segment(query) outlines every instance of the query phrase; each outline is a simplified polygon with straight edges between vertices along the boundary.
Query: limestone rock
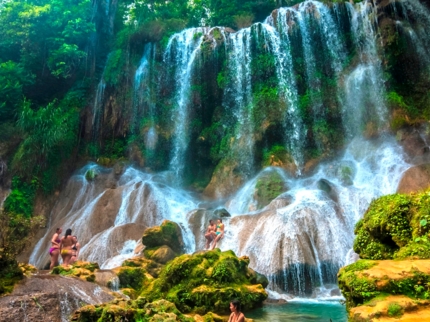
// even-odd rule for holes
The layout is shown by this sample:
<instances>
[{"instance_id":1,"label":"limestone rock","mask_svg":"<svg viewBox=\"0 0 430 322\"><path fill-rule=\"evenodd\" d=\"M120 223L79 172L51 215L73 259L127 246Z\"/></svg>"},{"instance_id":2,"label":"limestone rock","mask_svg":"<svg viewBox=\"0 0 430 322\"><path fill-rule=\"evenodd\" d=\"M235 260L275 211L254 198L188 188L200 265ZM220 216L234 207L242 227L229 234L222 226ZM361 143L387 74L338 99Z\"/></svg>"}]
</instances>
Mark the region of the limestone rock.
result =
<instances>
[{"instance_id":1,"label":"limestone rock","mask_svg":"<svg viewBox=\"0 0 430 322\"><path fill-rule=\"evenodd\" d=\"M385 260L380 261L360 260L357 262L345 267L340 270L338 275L340 288L345 298L350 321L379 321L383 319L396 318L396 321L411 321L426 320L426 317L430 317L430 302L426 296L427 290L425 286L430 280L430 260L405 260L401 261Z\"/></svg>"},{"instance_id":2,"label":"limestone rock","mask_svg":"<svg viewBox=\"0 0 430 322\"><path fill-rule=\"evenodd\" d=\"M166 264L169 261L176 257L177 255L169 246L165 245L154 249L146 249L144 253L147 258L153 260L158 263L162 264Z\"/></svg>"},{"instance_id":3,"label":"limestone rock","mask_svg":"<svg viewBox=\"0 0 430 322\"><path fill-rule=\"evenodd\" d=\"M221 207L222 208L218 208L213 211L214 217L221 218L231 217L231 215L225 208Z\"/></svg>"},{"instance_id":4,"label":"limestone rock","mask_svg":"<svg viewBox=\"0 0 430 322\"><path fill-rule=\"evenodd\" d=\"M212 310L218 313L228 313L231 298L238 298L245 310L257 307L267 298L267 294L260 282L265 283L263 278L259 277L248 269L249 258L239 258L231 251L222 252L218 249L211 251L201 252L190 255L186 254L177 257L163 268L158 279L153 280L140 294L150 301L164 298L173 302L182 313L193 312L203 314Z\"/></svg>"},{"instance_id":5,"label":"limestone rock","mask_svg":"<svg viewBox=\"0 0 430 322\"><path fill-rule=\"evenodd\" d=\"M146 229L142 237L142 244L148 248L152 248L166 245L170 247L174 252L179 253L184 253L184 244L181 230L178 224L168 220L164 220L160 226L156 226Z\"/></svg>"},{"instance_id":6,"label":"limestone rock","mask_svg":"<svg viewBox=\"0 0 430 322\"><path fill-rule=\"evenodd\" d=\"M257 203L257 209L261 209L267 205L273 200L288 189L288 187L279 173L275 171L268 171L267 173L263 173L258 179L255 188L254 194L254 198Z\"/></svg>"},{"instance_id":7,"label":"limestone rock","mask_svg":"<svg viewBox=\"0 0 430 322\"><path fill-rule=\"evenodd\" d=\"M209 210L205 209L197 209L190 212L187 216L191 230L194 233L195 247L196 250L201 250L205 248L206 239L205 239L204 235L209 225L209 220L214 218L213 212Z\"/></svg>"},{"instance_id":8,"label":"limestone rock","mask_svg":"<svg viewBox=\"0 0 430 322\"><path fill-rule=\"evenodd\" d=\"M422 165L414 166L405 171L398 186L397 191L398 193L402 193L421 192L429 188L430 186L430 164L424 164Z\"/></svg>"},{"instance_id":9,"label":"limestone rock","mask_svg":"<svg viewBox=\"0 0 430 322\"><path fill-rule=\"evenodd\" d=\"M60 322L68 320L70 314L81 306L81 303L86 304L98 304L110 301L114 299L109 290L93 283L89 283L78 279L52 275L35 275L26 278L16 286L11 295L0 298L0 321L41 321Z\"/></svg>"},{"instance_id":10,"label":"limestone rock","mask_svg":"<svg viewBox=\"0 0 430 322\"><path fill-rule=\"evenodd\" d=\"M237 163L230 161L220 161L222 162L218 165L213 174L210 182L204 190L203 194L211 198L223 198L227 197L236 191L244 183L244 179L237 167Z\"/></svg>"}]
</instances>

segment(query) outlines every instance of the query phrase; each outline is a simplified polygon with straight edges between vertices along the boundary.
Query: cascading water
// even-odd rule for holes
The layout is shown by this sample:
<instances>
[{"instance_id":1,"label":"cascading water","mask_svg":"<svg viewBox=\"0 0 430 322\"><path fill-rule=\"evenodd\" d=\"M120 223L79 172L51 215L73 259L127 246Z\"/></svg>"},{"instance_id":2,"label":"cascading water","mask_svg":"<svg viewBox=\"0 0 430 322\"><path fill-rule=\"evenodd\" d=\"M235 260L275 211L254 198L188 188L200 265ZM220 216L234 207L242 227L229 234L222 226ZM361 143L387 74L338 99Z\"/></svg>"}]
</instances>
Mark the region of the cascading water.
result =
<instances>
[{"instance_id":1,"label":"cascading water","mask_svg":"<svg viewBox=\"0 0 430 322\"><path fill-rule=\"evenodd\" d=\"M193 69L193 64L198 54L203 39L203 35L207 32L207 28L192 28L175 35L170 38L165 52L165 62L171 66L173 65L175 69L174 75L172 80L175 85L175 95L173 105L174 109L172 115L172 120L174 125L173 136L173 154L170 163L170 169L175 175L177 182L181 182L181 176L184 169L185 155L189 141L189 135L188 131L189 125L189 99L191 87L191 81Z\"/></svg>"},{"instance_id":2,"label":"cascading water","mask_svg":"<svg viewBox=\"0 0 430 322\"><path fill-rule=\"evenodd\" d=\"M152 43L145 44L144 52L138 67L135 73L134 80L133 112L130 121L133 135L140 136L143 127L145 133L144 138L145 145L148 149L153 150L155 149L157 142L157 135L155 119L156 111L155 107L154 90L152 85L154 82L153 64L155 60L156 46Z\"/></svg>"},{"instance_id":3,"label":"cascading water","mask_svg":"<svg viewBox=\"0 0 430 322\"><path fill-rule=\"evenodd\" d=\"M118 171L89 164L71 178L51 216L48 232L35 247L30 262L42 268L49 258L47 251L55 227L72 228L82 244L81 259L96 261L105 268L115 267L133 254L133 248L146 227L160 224L164 218L180 223L188 253L200 247L190 227L195 227L193 214L201 210L200 206L207 205L178 187L184 169L190 142L190 118L192 91L205 49L210 48L225 58L227 84L219 103L228 116L220 119L224 128L231 127L227 153L249 180L225 204L216 201L208 207L225 206L232 215L226 222L226 235L220 244L221 249L232 249L239 255L249 255L251 267L269 277L271 291L294 296L329 297L336 294L336 272L350 259L354 226L374 197L395 192L400 176L409 166L403 159L402 149L392 137L383 133L387 120L384 82L376 9L370 2L337 4L328 7L317 1L308 1L291 8L282 8L263 22L236 32L216 27L221 37L210 36L211 28L188 29L174 35L169 40L163 57L165 80L172 87L165 104L172 107L171 138L172 149L169 170L175 173L176 184L172 185L167 173L152 174L130 167ZM253 68L258 55L262 53L273 60L275 83L274 94L279 97L282 120L282 131L274 131L297 166L296 172L269 166L251 179L260 159L256 147L264 141L255 134L261 126L254 119L255 106ZM135 75L133 107L138 123L147 117L150 123L148 133L155 127L155 95L145 85L153 82L150 65L156 60L153 45L147 45ZM310 158L306 154L308 146L321 151L327 143L315 134L327 125L330 109L341 115L338 125L345 137L344 154L314 168L303 169ZM267 206L258 201L259 181L274 174L282 185L281 194ZM401 26L424 44L429 38L408 21L402 20ZM416 0L402 1L405 12L396 7L399 16L405 17L409 7L420 8ZM101 81L94 105L95 117L102 104L103 85ZM428 45L415 48L425 62ZM345 40L341 33L345 25L351 39ZM426 10L418 14L424 22L429 17ZM370 137L380 137L369 141L361 138L364 131ZM147 148L154 149L149 140L144 142Z\"/></svg>"},{"instance_id":4,"label":"cascading water","mask_svg":"<svg viewBox=\"0 0 430 322\"><path fill-rule=\"evenodd\" d=\"M251 70L251 28L245 28L231 35L227 38L228 58L227 58L230 82L233 86L227 89L224 96L224 105L226 105L226 109L233 108L233 114L237 122L235 130L235 140L232 147L232 157L238 162L238 166L241 170L245 178L249 177L253 173L254 147L254 132L252 116L252 109Z\"/></svg>"}]
</instances>

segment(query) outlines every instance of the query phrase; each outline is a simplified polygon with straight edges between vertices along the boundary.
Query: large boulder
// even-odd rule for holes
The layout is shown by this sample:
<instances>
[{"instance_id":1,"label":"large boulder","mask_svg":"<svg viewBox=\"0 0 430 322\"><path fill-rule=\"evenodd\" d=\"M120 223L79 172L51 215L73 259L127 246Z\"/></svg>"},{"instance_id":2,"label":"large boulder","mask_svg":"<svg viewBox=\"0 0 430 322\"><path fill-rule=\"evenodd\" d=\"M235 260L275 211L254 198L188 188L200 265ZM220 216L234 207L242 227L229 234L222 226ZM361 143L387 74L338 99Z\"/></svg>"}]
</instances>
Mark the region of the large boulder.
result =
<instances>
[{"instance_id":1,"label":"large boulder","mask_svg":"<svg viewBox=\"0 0 430 322\"><path fill-rule=\"evenodd\" d=\"M113 300L115 297L110 294L110 290L93 283L89 283L78 279L52 275L32 275L34 276L24 278L22 282L18 284L10 295L0 298L0 321L45 321L58 322L67 321L74 310L80 308L82 304L88 304L92 305L99 304Z\"/></svg>"},{"instance_id":2,"label":"large boulder","mask_svg":"<svg viewBox=\"0 0 430 322\"><path fill-rule=\"evenodd\" d=\"M160 226L156 226L146 229L142 237L142 244L149 248L153 248L163 246L168 246L175 252L180 254L184 252L184 243L181 229L178 224L168 220L164 220Z\"/></svg>"},{"instance_id":3,"label":"large boulder","mask_svg":"<svg viewBox=\"0 0 430 322\"><path fill-rule=\"evenodd\" d=\"M239 258L231 251L222 252L218 250L196 253L191 255L187 254L177 257L162 269L159 278L155 279L142 291L141 295L151 301L166 299L175 304L181 312L192 312L203 314L212 310L221 313L229 313L229 304L232 298L239 298L245 310L257 307L268 297L262 285L267 286L267 280L248 268L249 258L245 257Z\"/></svg>"},{"instance_id":4,"label":"large boulder","mask_svg":"<svg viewBox=\"0 0 430 322\"><path fill-rule=\"evenodd\" d=\"M430 164L424 164L412 167L405 171L401 179L396 192L401 193L422 192L430 187Z\"/></svg>"},{"instance_id":5,"label":"large boulder","mask_svg":"<svg viewBox=\"0 0 430 322\"><path fill-rule=\"evenodd\" d=\"M280 174L276 171L267 171L262 174L257 180L255 187L254 196L256 203L256 208L260 209L266 206L273 200L287 190L288 190L288 186Z\"/></svg>"},{"instance_id":6,"label":"large boulder","mask_svg":"<svg viewBox=\"0 0 430 322\"><path fill-rule=\"evenodd\" d=\"M365 260L360 260L355 263L342 268L338 275L339 286L345 299L350 321L354 322L387 320L392 317L394 321L424 321L430 319L430 303L427 286L430 281L430 260L405 260L401 261L385 260L381 261Z\"/></svg>"},{"instance_id":7,"label":"large boulder","mask_svg":"<svg viewBox=\"0 0 430 322\"><path fill-rule=\"evenodd\" d=\"M363 218L356 224L355 233L357 235L354 244L354 250L361 258L378 260L383 259L395 259L418 258L425 259L430 258L430 244L428 238L430 226L430 216L428 212L430 205L430 196L427 191L423 193L412 195L394 194L381 197L373 201L370 205Z\"/></svg>"}]
</instances>

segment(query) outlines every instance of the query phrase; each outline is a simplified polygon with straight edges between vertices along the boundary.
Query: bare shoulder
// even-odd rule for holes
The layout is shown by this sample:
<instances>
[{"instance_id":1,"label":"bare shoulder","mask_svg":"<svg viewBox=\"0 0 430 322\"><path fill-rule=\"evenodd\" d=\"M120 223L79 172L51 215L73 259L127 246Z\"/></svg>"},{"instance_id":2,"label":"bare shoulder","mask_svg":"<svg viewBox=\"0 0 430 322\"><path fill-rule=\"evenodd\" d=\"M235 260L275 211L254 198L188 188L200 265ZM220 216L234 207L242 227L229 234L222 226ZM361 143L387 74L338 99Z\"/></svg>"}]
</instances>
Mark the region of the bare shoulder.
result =
<instances>
[{"instance_id":1,"label":"bare shoulder","mask_svg":"<svg viewBox=\"0 0 430 322\"><path fill-rule=\"evenodd\" d=\"M245 322L245 317L243 313L240 313L240 315L238 321L239 322Z\"/></svg>"}]
</instances>

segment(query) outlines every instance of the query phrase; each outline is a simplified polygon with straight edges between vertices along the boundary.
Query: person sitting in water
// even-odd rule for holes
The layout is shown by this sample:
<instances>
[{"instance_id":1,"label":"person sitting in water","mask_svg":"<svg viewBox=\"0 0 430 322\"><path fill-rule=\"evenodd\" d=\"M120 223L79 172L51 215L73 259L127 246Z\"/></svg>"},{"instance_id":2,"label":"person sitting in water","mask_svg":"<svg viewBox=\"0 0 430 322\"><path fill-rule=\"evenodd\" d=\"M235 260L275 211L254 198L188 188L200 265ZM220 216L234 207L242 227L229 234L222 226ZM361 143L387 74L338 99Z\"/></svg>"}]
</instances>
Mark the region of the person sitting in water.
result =
<instances>
[{"instance_id":1,"label":"person sitting in water","mask_svg":"<svg viewBox=\"0 0 430 322\"><path fill-rule=\"evenodd\" d=\"M222 238L223 238L224 234L224 224L222 223L222 219L218 219L217 221L218 221L216 232L216 236L212 243L212 245L211 249L213 250L216 246L217 242Z\"/></svg>"},{"instance_id":2,"label":"person sitting in water","mask_svg":"<svg viewBox=\"0 0 430 322\"><path fill-rule=\"evenodd\" d=\"M205 249L207 249L209 248L211 243L216 237L216 232L215 234L216 228L216 226L212 219L210 220L209 221L209 225L206 232L204 236L205 236L206 240Z\"/></svg>"},{"instance_id":3,"label":"person sitting in water","mask_svg":"<svg viewBox=\"0 0 430 322\"><path fill-rule=\"evenodd\" d=\"M72 234L72 230L70 228L66 230L65 236L62 237L60 245L62 260L63 258L63 266L69 266L72 255L72 247L74 243L73 238L71 235Z\"/></svg>"},{"instance_id":4,"label":"person sitting in water","mask_svg":"<svg viewBox=\"0 0 430 322\"><path fill-rule=\"evenodd\" d=\"M78 255L79 257L80 245L77 239L77 236L72 236L74 244L73 243L71 250L72 248L72 256L69 262L69 264L72 264L77 261Z\"/></svg>"},{"instance_id":5,"label":"person sitting in water","mask_svg":"<svg viewBox=\"0 0 430 322\"><path fill-rule=\"evenodd\" d=\"M51 242L51 248L49 249L49 253L51 257L51 259L50 270L51 270L56 266L58 266L58 261L60 253L60 242L61 244L60 234L62 233L62 229L57 227L56 231L52 237Z\"/></svg>"},{"instance_id":6,"label":"person sitting in water","mask_svg":"<svg viewBox=\"0 0 430 322\"><path fill-rule=\"evenodd\" d=\"M241 311L241 306L239 301L235 299L230 302L230 309L232 313L231 314L229 318L228 322L245 322L245 317L243 313Z\"/></svg>"}]
</instances>

